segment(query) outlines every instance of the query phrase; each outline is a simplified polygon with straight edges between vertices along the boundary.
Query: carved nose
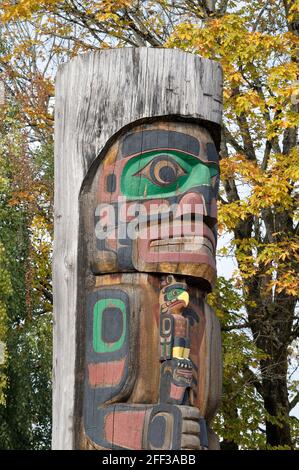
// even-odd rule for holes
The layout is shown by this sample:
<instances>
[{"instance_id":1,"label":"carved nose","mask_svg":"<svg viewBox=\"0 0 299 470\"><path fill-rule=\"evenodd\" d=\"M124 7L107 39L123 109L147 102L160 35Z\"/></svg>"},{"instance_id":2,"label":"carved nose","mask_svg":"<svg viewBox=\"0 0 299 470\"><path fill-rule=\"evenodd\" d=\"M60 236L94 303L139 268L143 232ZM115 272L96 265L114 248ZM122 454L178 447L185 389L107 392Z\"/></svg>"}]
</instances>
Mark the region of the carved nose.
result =
<instances>
[{"instance_id":1,"label":"carved nose","mask_svg":"<svg viewBox=\"0 0 299 470\"><path fill-rule=\"evenodd\" d=\"M177 212L176 217L178 217L182 216L186 214L190 214L207 215L206 210L205 202L203 197L200 193L191 192L186 194L181 198L181 199L179 203Z\"/></svg>"}]
</instances>

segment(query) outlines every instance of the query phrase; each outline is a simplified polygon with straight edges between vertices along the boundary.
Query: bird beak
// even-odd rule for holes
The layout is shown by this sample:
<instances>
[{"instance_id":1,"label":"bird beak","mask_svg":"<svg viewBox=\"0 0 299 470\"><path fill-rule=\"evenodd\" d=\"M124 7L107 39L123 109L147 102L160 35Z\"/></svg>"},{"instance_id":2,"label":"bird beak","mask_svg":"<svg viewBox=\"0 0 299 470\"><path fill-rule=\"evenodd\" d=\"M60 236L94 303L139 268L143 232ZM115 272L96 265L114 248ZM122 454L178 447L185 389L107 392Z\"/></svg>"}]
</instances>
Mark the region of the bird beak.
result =
<instances>
[{"instance_id":1,"label":"bird beak","mask_svg":"<svg viewBox=\"0 0 299 470\"><path fill-rule=\"evenodd\" d=\"M178 296L178 300L180 300L184 301L186 307L188 306L189 302L189 294L185 291L183 292Z\"/></svg>"}]
</instances>

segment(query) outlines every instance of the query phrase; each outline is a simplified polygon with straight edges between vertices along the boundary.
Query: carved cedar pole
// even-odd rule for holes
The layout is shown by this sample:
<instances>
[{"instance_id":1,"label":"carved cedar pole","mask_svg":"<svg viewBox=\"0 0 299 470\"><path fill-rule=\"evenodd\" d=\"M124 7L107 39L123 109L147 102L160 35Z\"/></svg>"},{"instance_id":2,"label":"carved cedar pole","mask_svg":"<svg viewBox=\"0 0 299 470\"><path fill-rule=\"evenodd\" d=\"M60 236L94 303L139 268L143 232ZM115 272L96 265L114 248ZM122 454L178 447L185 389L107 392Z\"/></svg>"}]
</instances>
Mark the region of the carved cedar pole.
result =
<instances>
[{"instance_id":1,"label":"carved cedar pole","mask_svg":"<svg viewBox=\"0 0 299 470\"><path fill-rule=\"evenodd\" d=\"M219 64L179 50L144 48L124 48L83 55L60 67L56 82L55 163L54 326L53 449L190 449L217 448L217 438L210 428L221 396L221 351L219 323L204 299L213 287L216 275L215 258L217 212L216 205L219 178L218 155L222 106L222 76Z\"/></svg>"}]
</instances>

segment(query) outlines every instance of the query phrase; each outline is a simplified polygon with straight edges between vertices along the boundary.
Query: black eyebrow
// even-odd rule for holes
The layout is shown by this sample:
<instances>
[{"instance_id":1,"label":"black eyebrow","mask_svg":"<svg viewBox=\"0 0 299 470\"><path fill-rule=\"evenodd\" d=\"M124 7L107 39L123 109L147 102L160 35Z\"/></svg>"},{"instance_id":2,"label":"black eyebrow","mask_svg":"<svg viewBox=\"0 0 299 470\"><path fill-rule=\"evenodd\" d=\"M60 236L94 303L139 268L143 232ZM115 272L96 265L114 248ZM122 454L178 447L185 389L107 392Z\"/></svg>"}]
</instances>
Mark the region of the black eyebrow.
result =
<instances>
[{"instance_id":1,"label":"black eyebrow","mask_svg":"<svg viewBox=\"0 0 299 470\"><path fill-rule=\"evenodd\" d=\"M194 137L181 132L161 130L148 130L139 132L126 135L123 141L121 149L121 158L122 158L139 153L155 149L174 149L184 151L195 156L198 156L200 152L200 145L198 140Z\"/></svg>"}]
</instances>

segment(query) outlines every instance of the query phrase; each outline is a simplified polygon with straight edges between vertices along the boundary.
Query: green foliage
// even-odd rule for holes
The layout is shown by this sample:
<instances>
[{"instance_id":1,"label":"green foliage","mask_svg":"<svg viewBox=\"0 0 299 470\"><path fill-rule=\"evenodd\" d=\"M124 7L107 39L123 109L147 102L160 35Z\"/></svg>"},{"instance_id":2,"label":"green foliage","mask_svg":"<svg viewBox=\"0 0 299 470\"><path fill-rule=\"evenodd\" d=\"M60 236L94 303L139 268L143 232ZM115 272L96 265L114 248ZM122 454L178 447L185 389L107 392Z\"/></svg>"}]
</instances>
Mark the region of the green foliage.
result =
<instances>
[{"instance_id":1,"label":"green foliage","mask_svg":"<svg viewBox=\"0 0 299 470\"><path fill-rule=\"evenodd\" d=\"M15 326L9 336L7 345L9 353L8 374L9 380L5 407L0 407L0 449L49 449L51 436L51 359L52 355L51 332L52 326L51 315L47 314L39 317L24 321L22 325Z\"/></svg>"},{"instance_id":2,"label":"green foliage","mask_svg":"<svg viewBox=\"0 0 299 470\"><path fill-rule=\"evenodd\" d=\"M0 333L4 337L6 349L5 365L0 370L1 399L0 404L0 449L41 449L50 447L51 425L51 370L52 320L47 299L37 292L38 278L33 284L30 274L38 272L44 283L49 282L50 262L48 251L45 260L35 248L44 242L39 240L39 234L32 222L38 212L32 206L33 200L29 190L31 185L26 188L32 178L31 169L27 162L28 154L24 153L27 143L18 123L12 120L12 112L10 109L3 117L2 124L6 132L2 134L0 145L1 175L0 202L0 259L1 263L0 278L0 292L1 298ZM42 191L40 191L39 205L43 202ZM46 262L46 269L42 266ZM48 244L50 239L48 234Z\"/></svg>"},{"instance_id":3,"label":"green foliage","mask_svg":"<svg viewBox=\"0 0 299 470\"><path fill-rule=\"evenodd\" d=\"M242 449L260 449L266 446L265 430L260 426L264 415L263 405L261 397L257 392L255 387L256 373L260 361L266 355L256 347L249 329L246 325L246 316L242 294L235 288L233 279L227 280L220 276L217 281L217 285L213 293L209 295L209 302L213 307L220 321L222 330L223 376L223 396L220 411L216 418L214 427L225 442L233 442Z\"/></svg>"}]
</instances>

